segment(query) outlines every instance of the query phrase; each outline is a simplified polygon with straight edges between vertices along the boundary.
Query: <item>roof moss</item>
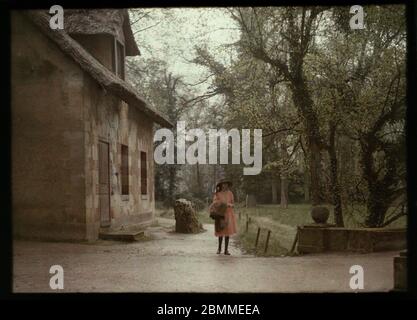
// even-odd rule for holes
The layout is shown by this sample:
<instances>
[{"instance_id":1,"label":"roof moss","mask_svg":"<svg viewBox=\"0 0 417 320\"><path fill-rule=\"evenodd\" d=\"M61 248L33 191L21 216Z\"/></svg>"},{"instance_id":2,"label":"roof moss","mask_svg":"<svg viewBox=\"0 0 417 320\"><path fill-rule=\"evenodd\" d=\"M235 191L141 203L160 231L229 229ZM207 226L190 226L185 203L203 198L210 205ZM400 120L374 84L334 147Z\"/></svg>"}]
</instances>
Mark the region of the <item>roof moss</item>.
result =
<instances>
[{"instance_id":1,"label":"roof moss","mask_svg":"<svg viewBox=\"0 0 417 320\"><path fill-rule=\"evenodd\" d=\"M108 34L112 35L118 39L123 38L125 45L127 56L133 56L140 55L140 52L138 48L131 29L129 15L127 9L97 9L93 10L81 9L65 9L65 29L68 34ZM123 35L119 34L123 31Z\"/></svg>"}]
</instances>

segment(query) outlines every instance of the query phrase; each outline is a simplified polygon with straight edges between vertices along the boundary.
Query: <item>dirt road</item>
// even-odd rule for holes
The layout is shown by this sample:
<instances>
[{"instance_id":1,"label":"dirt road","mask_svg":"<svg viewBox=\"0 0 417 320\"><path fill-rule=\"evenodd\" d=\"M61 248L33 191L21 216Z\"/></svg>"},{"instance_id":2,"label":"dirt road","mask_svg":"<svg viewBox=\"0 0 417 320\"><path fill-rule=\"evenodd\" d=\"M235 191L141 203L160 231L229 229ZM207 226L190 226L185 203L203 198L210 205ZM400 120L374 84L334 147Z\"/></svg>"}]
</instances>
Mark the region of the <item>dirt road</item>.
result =
<instances>
[{"instance_id":1,"label":"dirt road","mask_svg":"<svg viewBox=\"0 0 417 320\"><path fill-rule=\"evenodd\" d=\"M160 226L148 229L151 240L132 243L123 243L108 241L99 241L91 244L34 242L16 241L14 247L14 281L13 286L15 292L55 292L49 288L49 270L52 265L61 265L64 269L64 289L60 292L324 292L351 292L349 285L350 276L349 270L352 265L361 265L364 270L365 287L363 291L387 291L393 288L393 258L398 252L388 252L372 254L344 254L308 255L296 257L262 258L242 254L233 239L231 243L231 256L218 255L212 225L203 225L208 231L195 235L174 234L172 230L173 220L159 219Z\"/></svg>"}]
</instances>

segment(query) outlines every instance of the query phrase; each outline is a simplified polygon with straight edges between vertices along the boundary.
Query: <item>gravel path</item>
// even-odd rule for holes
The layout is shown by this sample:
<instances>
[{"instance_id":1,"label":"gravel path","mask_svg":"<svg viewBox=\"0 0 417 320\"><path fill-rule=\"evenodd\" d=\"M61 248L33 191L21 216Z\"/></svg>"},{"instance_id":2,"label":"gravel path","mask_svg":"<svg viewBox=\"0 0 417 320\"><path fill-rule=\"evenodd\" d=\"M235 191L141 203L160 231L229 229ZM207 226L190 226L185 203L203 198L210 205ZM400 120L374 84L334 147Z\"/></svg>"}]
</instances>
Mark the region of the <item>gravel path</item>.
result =
<instances>
[{"instance_id":1,"label":"gravel path","mask_svg":"<svg viewBox=\"0 0 417 320\"><path fill-rule=\"evenodd\" d=\"M51 265L61 265L64 269L64 289L59 292L351 292L349 285L350 275L349 270L352 265L361 265L364 270L365 287L363 291L390 291L393 286L393 258L398 252L388 252L368 254L326 254L276 258L266 257L257 257L242 254L232 238L231 245L231 256L216 255L217 241L213 234L213 225L203 225L208 231L194 235L174 234L172 230L173 220L159 218L159 226L150 228L148 232L150 240L131 243L124 243L109 241L99 241L89 244L16 241L14 245L14 281L13 286L15 292L57 292L49 288L49 269Z\"/></svg>"}]
</instances>

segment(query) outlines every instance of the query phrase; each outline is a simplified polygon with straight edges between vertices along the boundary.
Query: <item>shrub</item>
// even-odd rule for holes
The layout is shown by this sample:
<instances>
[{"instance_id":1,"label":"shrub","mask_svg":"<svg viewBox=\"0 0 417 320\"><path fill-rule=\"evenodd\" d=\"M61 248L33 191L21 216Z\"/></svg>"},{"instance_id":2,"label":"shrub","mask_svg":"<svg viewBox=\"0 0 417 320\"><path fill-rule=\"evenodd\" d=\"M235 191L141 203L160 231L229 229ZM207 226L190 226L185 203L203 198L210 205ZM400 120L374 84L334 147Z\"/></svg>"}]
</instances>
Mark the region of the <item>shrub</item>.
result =
<instances>
[{"instance_id":1,"label":"shrub","mask_svg":"<svg viewBox=\"0 0 417 320\"><path fill-rule=\"evenodd\" d=\"M196 211L200 211L204 209L205 209L206 205L206 202L200 199L196 198L193 198L189 200L193 203L193 205L196 210Z\"/></svg>"}]
</instances>

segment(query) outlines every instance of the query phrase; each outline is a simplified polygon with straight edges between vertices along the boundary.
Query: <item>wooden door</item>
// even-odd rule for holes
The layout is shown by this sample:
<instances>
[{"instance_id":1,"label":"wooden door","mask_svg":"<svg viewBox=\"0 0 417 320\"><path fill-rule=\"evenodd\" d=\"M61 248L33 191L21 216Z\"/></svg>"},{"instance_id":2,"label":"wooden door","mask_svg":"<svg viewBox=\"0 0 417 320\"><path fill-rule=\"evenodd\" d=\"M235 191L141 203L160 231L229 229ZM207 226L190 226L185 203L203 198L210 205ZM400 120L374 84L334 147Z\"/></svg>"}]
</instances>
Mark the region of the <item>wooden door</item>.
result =
<instances>
[{"instance_id":1,"label":"wooden door","mask_svg":"<svg viewBox=\"0 0 417 320\"><path fill-rule=\"evenodd\" d=\"M105 227L110 226L110 174L109 151L109 144L103 141L99 141L98 148L99 172L99 200L100 222L100 226Z\"/></svg>"}]
</instances>

